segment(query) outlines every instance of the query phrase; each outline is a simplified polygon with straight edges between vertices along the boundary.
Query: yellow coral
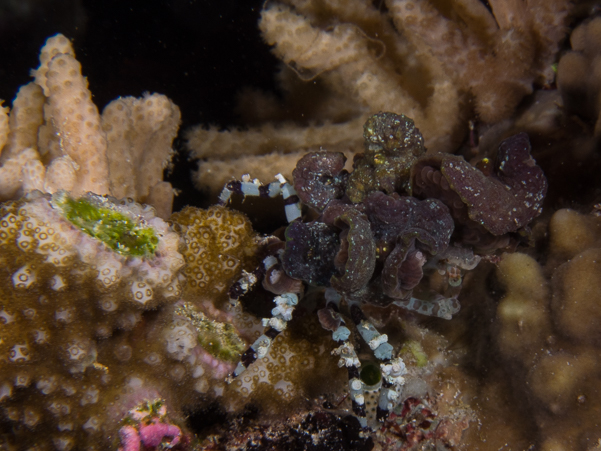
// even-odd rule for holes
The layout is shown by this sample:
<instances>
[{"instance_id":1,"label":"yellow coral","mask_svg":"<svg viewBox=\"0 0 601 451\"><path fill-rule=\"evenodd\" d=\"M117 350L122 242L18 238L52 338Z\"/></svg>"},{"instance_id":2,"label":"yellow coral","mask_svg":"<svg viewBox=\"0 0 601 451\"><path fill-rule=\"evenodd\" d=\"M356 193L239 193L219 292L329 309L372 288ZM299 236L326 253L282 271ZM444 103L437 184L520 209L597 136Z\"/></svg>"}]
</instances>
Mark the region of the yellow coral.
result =
<instances>
[{"instance_id":1,"label":"yellow coral","mask_svg":"<svg viewBox=\"0 0 601 451\"><path fill-rule=\"evenodd\" d=\"M257 265L256 256L258 235L253 231L250 222L244 214L218 206L214 206L206 210L189 207L172 215L170 220L178 226L186 246L183 252L187 264L185 270L188 281L189 290L202 299L210 300L220 306L228 299L227 292L230 287L240 276L243 269L251 270Z\"/></svg>"}]
</instances>

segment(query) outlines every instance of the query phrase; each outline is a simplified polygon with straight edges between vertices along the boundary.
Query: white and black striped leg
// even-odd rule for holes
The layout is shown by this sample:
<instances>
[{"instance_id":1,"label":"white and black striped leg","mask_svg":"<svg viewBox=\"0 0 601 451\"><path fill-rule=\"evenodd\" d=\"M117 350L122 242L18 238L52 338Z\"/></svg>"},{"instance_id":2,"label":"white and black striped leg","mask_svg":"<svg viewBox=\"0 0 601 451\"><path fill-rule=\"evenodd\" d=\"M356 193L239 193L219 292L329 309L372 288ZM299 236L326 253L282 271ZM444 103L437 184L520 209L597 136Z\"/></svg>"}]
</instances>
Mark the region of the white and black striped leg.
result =
<instances>
[{"instance_id":1,"label":"white and black striped leg","mask_svg":"<svg viewBox=\"0 0 601 451\"><path fill-rule=\"evenodd\" d=\"M301 217L302 212L300 200L295 190L289 182L279 173L276 177L281 184L281 189L285 207L285 212L287 219L289 223Z\"/></svg>"},{"instance_id":2,"label":"white and black striped leg","mask_svg":"<svg viewBox=\"0 0 601 451\"><path fill-rule=\"evenodd\" d=\"M419 299L414 297L404 300L396 300L392 303L405 309L425 315L439 317L445 319L450 320L454 314L458 313L460 309L460 304L456 295L451 297L446 297L437 293L428 300Z\"/></svg>"},{"instance_id":3,"label":"white and black striped leg","mask_svg":"<svg viewBox=\"0 0 601 451\"><path fill-rule=\"evenodd\" d=\"M353 412L357 417L362 427L366 427L367 425L364 392L364 385L360 378L360 374L359 369L361 365L353 346L347 339L343 344L332 351L332 355L339 355L340 359L338 363L339 367L346 367L348 372L349 385L349 389L352 405Z\"/></svg>"},{"instance_id":4,"label":"white and black striped leg","mask_svg":"<svg viewBox=\"0 0 601 451\"><path fill-rule=\"evenodd\" d=\"M405 381L403 377L407 372L404 362L400 357L394 359L382 362L380 366L382 374L382 383L376 415L378 422L384 422L390 413L399 403L401 399L402 388Z\"/></svg>"},{"instance_id":5,"label":"white and black striped leg","mask_svg":"<svg viewBox=\"0 0 601 451\"><path fill-rule=\"evenodd\" d=\"M350 304L351 316L356 325L358 330L365 341L374 352L375 357L382 361L380 365L382 376L382 384L378 403L376 416L378 421L382 422L386 419L399 402L402 388L404 381L403 375L406 374L405 364L401 358L392 358L393 347L387 341L387 335L379 333L375 327L368 320L362 311L358 303Z\"/></svg>"},{"instance_id":6,"label":"white and black striped leg","mask_svg":"<svg viewBox=\"0 0 601 451\"><path fill-rule=\"evenodd\" d=\"M273 341L287 326L287 322L291 320L294 309L298 302L298 296L293 293L286 293L273 299L277 306L272 311L272 318L263 318L263 325L268 328L264 332L242 355L240 361L232 374L232 378L238 377L241 374L253 363L258 359L265 357Z\"/></svg>"},{"instance_id":7,"label":"white and black striped leg","mask_svg":"<svg viewBox=\"0 0 601 451\"><path fill-rule=\"evenodd\" d=\"M238 194L243 196L266 197L275 197L281 194L281 182L273 182L267 185L264 185L257 179L252 180L248 174L242 176L242 181L234 180L227 183L224 187L218 199L218 205L227 205L230 199L232 194Z\"/></svg>"},{"instance_id":8,"label":"white and black striped leg","mask_svg":"<svg viewBox=\"0 0 601 451\"><path fill-rule=\"evenodd\" d=\"M391 359L393 348L387 341L387 334L380 334L372 323L365 316L357 302L349 302L351 317L363 339L374 353L375 357L381 360L386 361Z\"/></svg>"},{"instance_id":9,"label":"white and black striped leg","mask_svg":"<svg viewBox=\"0 0 601 451\"><path fill-rule=\"evenodd\" d=\"M243 270L240 279L233 284L228 291L229 300L232 305L236 305L241 297L251 290L254 285L262 278L265 272L264 265L262 264L251 272Z\"/></svg>"},{"instance_id":10,"label":"white and black striped leg","mask_svg":"<svg viewBox=\"0 0 601 451\"><path fill-rule=\"evenodd\" d=\"M291 222L301 216L301 204L296 192L290 183L279 173L276 177L277 181L264 185L257 179L251 180L249 175L244 175L241 181L231 181L226 184L221 193L218 199L218 204L223 206L227 205L231 197L234 193L244 196L251 196L267 198L272 198L282 194L285 206L285 211L288 222Z\"/></svg>"},{"instance_id":11,"label":"white and black striped leg","mask_svg":"<svg viewBox=\"0 0 601 451\"><path fill-rule=\"evenodd\" d=\"M273 340L281 332L270 327L243 353L237 366L231 376L234 378L239 376L241 374L253 363L258 359L263 358L267 353Z\"/></svg>"},{"instance_id":12,"label":"white and black striped leg","mask_svg":"<svg viewBox=\"0 0 601 451\"><path fill-rule=\"evenodd\" d=\"M364 392L364 385L360 378L360 374L359 369L361 365L353 346L348 340L350 336L350 331L345 325L344 321L339 313L339 304L341 297L332 288L325 291L326 303L326 307L318 312L320 322L325 329L332 331L332 337L334 341L342 342L342 345L332 351L332 354L340 356L339 367L346 367L348 372L349 388L353 411L363 427L367 426Z\"/></svg>"}]
</instances>

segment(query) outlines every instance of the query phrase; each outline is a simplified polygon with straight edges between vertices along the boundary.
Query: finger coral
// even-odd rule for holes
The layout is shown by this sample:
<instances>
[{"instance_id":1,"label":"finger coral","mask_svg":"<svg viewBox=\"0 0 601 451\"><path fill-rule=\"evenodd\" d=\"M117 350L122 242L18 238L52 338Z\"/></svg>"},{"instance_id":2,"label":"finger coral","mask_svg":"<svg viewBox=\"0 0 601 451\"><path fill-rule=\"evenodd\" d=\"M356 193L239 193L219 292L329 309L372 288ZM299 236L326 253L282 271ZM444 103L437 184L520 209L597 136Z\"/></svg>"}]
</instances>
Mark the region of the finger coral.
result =
<instances>
[{"instance_id":1,"label":"finger coral","mask_svg":"<svg viewBox=\"0 0 601 451\"><path fill-rule=\"evenodd\" d=\"M519 253L505 256L499 265L498 272L506 291L497 309L498 334L495 340L506 362L513 366L511 377L521 396L526 396L541 438L540 448L544 450L566 449L587 449L601 439L596 419L601 409L601 370L598 359L601 340L598 331L601 312L598 293L600 276L598 268L600 217L592 215L585 215L569 210L558 210L549 222L550 244L548 261L544 267L533 258Z\"/></svg>"},{"instance_id":2,"label":"finger coral","mask_svg":"<svg viewBox=\"0 0 601 451\"><path fill-rule=\"evenodd\" d=\"M597 17L580 24L571 34L570 39L572 50L564 54L559 61L557 69L557 82L564 106L570 111L578 114L585 119L594 123L594 134L597 138L601 132L601 124L598 120L600 107L598 99L601 87L595 69L601 60L598 45L601 26L601 19Z\"/></svg>"},{"instance_id":3,"label":"finger coral","mask_svg":"<svg viewBox=\"0 0 601 451\"><path fill-rule=\"evenodd\" d=\"M77 197L89 191L98 194L111 194L120 198L127 196L156 206L161 217L167 218L172 209L173 191L168 183L162 181L163 171L172 159L171 144L177 132L180 121L180 111L167 97L157 94L145 94L141 99L119 98L107 106L101 115L94 104L70 42L65 36L59 34L48 39L40 54L40 67L34 71L35 81L22 87L13 102L12 112L5 108L0 111L1 154L3 162L0 168L0 200L16 198L35 189L50 193L65 189Z\"/></svg>"}]
</instances>

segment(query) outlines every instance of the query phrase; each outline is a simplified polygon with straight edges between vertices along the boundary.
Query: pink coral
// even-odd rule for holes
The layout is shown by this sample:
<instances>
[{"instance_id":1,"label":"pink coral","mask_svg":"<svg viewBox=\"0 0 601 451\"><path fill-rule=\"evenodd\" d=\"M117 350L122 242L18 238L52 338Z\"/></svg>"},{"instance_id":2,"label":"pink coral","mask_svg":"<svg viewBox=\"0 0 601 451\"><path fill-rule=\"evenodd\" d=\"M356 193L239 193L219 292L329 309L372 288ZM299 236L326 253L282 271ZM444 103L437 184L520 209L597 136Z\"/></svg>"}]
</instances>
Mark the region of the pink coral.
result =
<instances>
[{"instance_id":1,"label":"pink coral","mask_svg":"<svg viewBox=\"0 0 601 451\"><path fill-rule=\"evenodd\" d=\"M121 445L118 451L131 451L167 449L187 449L190 440L180 427L172 423L167 416L167 409L163 400L157 399L151 402L146 401L130 411L126 420L127 424L121 427L119 434L121 441ZM135 426L130 423L134 422Z\"/></svg>"},{"instance_id":2,"label":"pink coral","mask_svg":"<svg viewBox=\"0 0 601 451\"><path fill-rule=\"evenodd\" d=\"M141 427L140 430L140 436L142 444L146 447L158 447L166 437L170 437L171 441L170 443L171 447L177 445L181 439L181 429L174 425L167 424L160 422L155 418L152 423Z\"/></svg>"},{"instance_id":3,"label":"pink coral","mask_svg":"<svg viewBox=\"0 0 601 451\"><path fill-rule=\"evenodd\" d=\"M139 451L143 445L145 449L157 449L161 445L167 445L169 449L174 447L182 442L182 432L179 427L171 424L163 423L155 417L150 424L142 425L138 430L132 426L124 426L120 429L119 433L122 445L118 451ZM169 442L164 442L166 438Z\"/></svg>"},{"instance_id":4,"label":"pink coral","mask_svg":"<svg viewBox=\"0 0 601 451\"><path fill-rule=\"evenodd\" d=\"M140 451L140 438L138 432L134 427L130 426L125 426L120 429L119 433L123 446L119 448L119 451Z\"/></svg>"}]
</instances>

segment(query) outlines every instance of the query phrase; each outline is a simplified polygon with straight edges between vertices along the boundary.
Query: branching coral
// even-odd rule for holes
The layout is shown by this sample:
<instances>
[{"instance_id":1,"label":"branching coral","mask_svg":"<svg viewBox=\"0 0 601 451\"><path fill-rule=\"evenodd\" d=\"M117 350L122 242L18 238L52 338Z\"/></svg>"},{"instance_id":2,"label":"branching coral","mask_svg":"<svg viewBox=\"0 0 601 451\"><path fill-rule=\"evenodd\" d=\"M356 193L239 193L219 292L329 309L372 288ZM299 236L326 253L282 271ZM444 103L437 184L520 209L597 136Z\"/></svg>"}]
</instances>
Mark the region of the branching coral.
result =
<instances>
[{"instance_id":1,"label":"branching coral","mask_svg":"<svg viewBox=\"0 0 601 451\"><path fill-rule=\"evenodd\" d=\"M552 217L549 228L549 255L544 263L523 253L503 256L494 279L495 250L515 248L541 210L547 184L523 134L504 140L495 157L474 167L461 157L424 151L453 150L470 109L464 101L470 98L481 120L492 121L507 114L534 83L543 83L563 26L563 2L527 5L491 2L492 13L479 3L390 2L380 12L369 1L266 3L261 26L288 67L281 78L299 75L316 83L306 122L274 126L240 133L197 132L204 159L216 145L231 159L227 142L242 143L251 163L277 143L285 153L294 185L281 181L287 206L299 217L278 237L259 238L246 217L221 206L204 211L189 207L163 221L151 207L102 195L130 197L162 207L160 216L168 216L172 189L160 179L180 117L176 107L163 96L117 99L99 116L68 42L60 36L48 43L34 82L22 88L11 109L0 112L2 196L18 198L0 206L0 447L31 449L205 449L249 447L248 440L261 440L261 446L338 446L349 437L354 445L393 449L503 446L549 450L591 448L599 438L599 295L599 217L561 210ZM237 433L224 432L199 444L187 415L203 411L211 402L228 412L226 426L238 421ZM498 359L491 371L505 379L492 382L465 364L473 347L457 336L475 336L474 329L488 331L488 360ZM503 420L522 418L515 407L499 398L510 389L518 393L539 434L519 443L519 430ZM370 116L361 141L360 126L372 108L394 102L417 120L385 112ZM366 426L378 426L374 433L340 435L341 428L357 431L355 417L342 418L351 408ZM496 291L495 320L473 305L487 302L484 285ZM242 194L269 194L270 188L244 178ZM458 72L447 54L463 41L457 61L466 65ZM412 31L426 27L435 31L436 41ZM501 61L517 55L523 58L506 68ZM275 305L265 301L266 290L277 294ZM262 283L244 297L240 294L262 277ZM285 100L291 104L302 89L294 88ZM425 321L412 311L442 318ZM258 415L235 417L247 408ZM294 152L300 148L313 150L304 157ZM293 27L299 33L296 41L287 35ZM278 106L274 114L290 119ZM294 206L299 199L309 213ZM280 171L266 166L269 177ZM342 342L332 353L333 339ZM241 298L234 307L227 298Z\"/></svg>"},{"instance_id":2,"label":"branching coral","mask_svg":"<svg viewBox=\"0 0 601 451\"><path fill-rule=\"evenodd\" d=\"M170 184L162 181L163 171L170 161L173 153L171 143L177 132L180 121L180 111L167 97L157 94L146 94L141 99L121 98L110 103L101 115L94 104L70 42L65 36L59 34L49 39L41 51L39 68L34 72L35 81L21 88L14 101L10 115L7 108L0 109L0 132L1 136L0 200L15 198L35 189L50 193L63 189L77 196L89 191L98 194L111 194L120 198L125 196L154 205L158 210L160 216L166 218L172 211L173 192Z\"/></svg>"},{"instance_id":3,"label":"branching coral","mask_svg":"<svg viewBox=\"0 0 601 451\"><path fill-rule=\"evenodd\" d=\"M413 119L424 136L426 147L432 151L453 151L467 131L467 120L475 115L481 122L492 123L509 117L522 98L533 92L533 85L553 82L552 68L559 43L566 33L564 22L570 6L569 1L490 2L490 9L477 0L445 2L389 0L380 8L368 1L285 1L266 3L261 15L260 28L267 43L273 46L273 53L287 65L281 76L286 92L283 106L254 93L243 103L246 117L254 124L260 118L269 123L243 131L220 131L214 127L207 129L200 127L188 134L189 146L195 157L202 159L197 177L198 185L216 192L224 180L214 174L229 166L228 175L237 178L253 169L253 176L265 179L273 176L263 169L288 176L293 167L290 161L282 161L280 166L261 164L267 153L292 154L301 149L311 150L318 145L329 150L357 149L360 145L349 132L375 111L401 111ZM301 117L290 117L289 110L297 112ZM306 83L291 81L296 75ZM251 155L265 155L252 162ZM296 123L283 121L293 119Z\"/></svg>"}]
</instances>

